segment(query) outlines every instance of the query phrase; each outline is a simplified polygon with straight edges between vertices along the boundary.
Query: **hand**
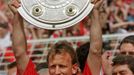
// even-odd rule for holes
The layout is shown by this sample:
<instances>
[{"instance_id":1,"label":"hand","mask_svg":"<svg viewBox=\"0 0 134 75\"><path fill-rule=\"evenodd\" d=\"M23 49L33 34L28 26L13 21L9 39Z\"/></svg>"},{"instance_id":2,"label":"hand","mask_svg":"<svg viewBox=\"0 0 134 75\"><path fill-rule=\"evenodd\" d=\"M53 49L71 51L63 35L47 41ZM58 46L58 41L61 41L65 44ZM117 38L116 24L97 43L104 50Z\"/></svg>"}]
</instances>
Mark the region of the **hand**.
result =
<instances>
[{"instance_id":1,"label":"hand","mask_svg":"<svg viewBox=\"0 0 134 75\"><path fill-rule=\"evenodd\" d=\"M18 12L17 9L18 8L20 7L20 1L18 0L11 0L11 1L8 5L11 10L12 11L14 15Z\"/></svg>"},{"instance_id":2,"label":"hand","mask_svg":"<svg viewBox=\"0 0 134 75\"><path fill-rule=\"evenodd\" d=\"M131 26L134 26L134 22L129 22L127 23Z\"/></svg>"},{"instance_id":3,"label":"hand","mask_svg":"<svg viewBox=\"0 0 134 75\"><path fill-rule=\"evenodd\" d=\"M112 73L112 64L111 66L112 60L111 61L112 52L111 51L107 51L103 53L102 58L102 65L104 70L104 74L109 75L113 74Z\"/></svg>"},{"instance_id":4,"label":"hand","mask_svg":"<svg viewBox=\"0 0 134 75\"><path fill-rule=\"evenodd\" d=\"M17 9L18 8L20 7L20 1L18 0L11 0L11 1L8 5L13 14L14 14L13 25L13 26L17 27L14 25L23 25L23 19L18 12ZM24 28L24 27L23 26L23 28Z\"/></svg>"},{"instance_id":5,"label":"hand","mask_svg":"<svg viewBox=\"0 0 134 75\"><path fill-rule=\"evenodd\" d=\"M94 8L93 9L92 14L95 18L96 15L98 17L99 16L100 8L102 8L103 2L105 0L93 0L92 3L94 4Z\"/></svg>"},{"instance_id":6,"label":"hand","mask_svg":"<svg viewBox=\"0 0 134 75\"><path fill-rule=\"evenodd\" d=\"M103 3L104 0L92 0L92 2L94 5L94 9L99 9Z\"/></svg>"}]
</instances>

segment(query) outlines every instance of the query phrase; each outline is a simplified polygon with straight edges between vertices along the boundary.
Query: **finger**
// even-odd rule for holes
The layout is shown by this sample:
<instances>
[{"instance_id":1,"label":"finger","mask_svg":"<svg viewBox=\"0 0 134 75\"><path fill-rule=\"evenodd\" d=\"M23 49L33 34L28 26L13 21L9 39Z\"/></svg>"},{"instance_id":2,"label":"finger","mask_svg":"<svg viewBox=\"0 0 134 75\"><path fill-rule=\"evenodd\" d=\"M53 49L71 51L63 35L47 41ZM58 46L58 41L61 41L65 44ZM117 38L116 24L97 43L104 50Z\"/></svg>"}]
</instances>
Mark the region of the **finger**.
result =
<instances>
[{"instance_id":1,"label":"finger","mask_svg":"<svg viewBox=\"0 0 134 75\"><path fill-rule=\"evenodd\" d=\"M17 11L17 8L20 7L20 3L16 0L12 0L9 4L8 2L8 6L13 13L14 15Z\"/></svg>"},{"instance_id":2,"label":"finger","mask_svg":"<svg viewBox=\"0 0 134 75\"><path fill-rule=\"evenodd\" d=\"M20 7L20 3L19 0L12 0L11 3L13 6L17 8Z\"/></svg>"},{"instance_id":3,"label":"finger","mask_svg":"<svg viewBox=\"0 0 134 75\"><path fill-rule=\"evenodd\" d=\"M103 53L102 57L103 59L107 59L108 55L108 51L107 51Z\"/></svg>"},{"instance_id":4,"label":"finger","mask_svg":"<svg viewBox=\"0 0 134 75\"><path fill-rule=\"evenodd\" d=\"M94 3L100 5L103 4L103 0L99 0Z\"/></svg>"},{"instance_id":5,"label":"finger","mask_svg":"<svg viewBox=\"0 0 134 75\"><path fill-rule=\"evenodd\" d=\"M95 4L101 0L94 0L94 4Z\"/></svg>"},{"instance_id":6,"label":"finger","mask_svg":"<svg viewBox=\"0 0 134 75\"><path fill-rule=\"evenodd\" d=\"M95 4L98 0L91 0L91 3Z\"/></svg>"},{"instance_id":7,"label":"finger","mask_svg":"<svg viewBox=\"0 0 134 75\"><path fill-rule=\"evenodd\" d=\"M15 0L19 3L21 3L21 1L19 0Z\"/></svg>"},{"instance_id":8,"label":"finger","mask_svg":"<svg viewBox=\"0 0 134 75\"><path fill-rule=\"evenodd\" d=\"M99 9L103 1L104 0L97 0L99 1L95 2L95 8Z\"/></svg>"},{"instance_id":9,"label":"finger","mask_svg":"<svg viewBox=\"0 0 134 75\"><path fill-rule=\"evenodd\" d=\"M14 14L18 11L16 9L12 4L8 4L8 6L13 13Z\"/></svg>"}]
</instances>

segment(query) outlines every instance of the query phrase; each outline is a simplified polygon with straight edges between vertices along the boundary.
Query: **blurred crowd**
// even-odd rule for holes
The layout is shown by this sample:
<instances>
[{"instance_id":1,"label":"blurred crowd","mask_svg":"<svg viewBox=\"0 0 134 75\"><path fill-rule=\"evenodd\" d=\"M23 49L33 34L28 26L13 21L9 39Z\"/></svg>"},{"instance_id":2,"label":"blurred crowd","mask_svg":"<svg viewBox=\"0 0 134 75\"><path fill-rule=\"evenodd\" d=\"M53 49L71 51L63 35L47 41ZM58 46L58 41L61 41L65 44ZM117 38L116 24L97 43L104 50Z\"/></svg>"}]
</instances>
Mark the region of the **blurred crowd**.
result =
<instances>
[{"instance_id":1,"label":"blurred crowd","mask_svg":"<svg viewBox=\"0 0 134 75\"><path fill-rule=\"evenodd\" d=\"M104 8L100 9L101 10L100 17L102 27L103 31L103 35L110 34L118 34L134 32L134 0L105 0ZM43 39L52 38L67 37L84 36L89 36L90 32L90 25L92 24L91 21L90 16L86 16L82 21L71 27L65 29L57 30L49 30L38 28L25 21L25 29L27 40L32 40ZM7 52L6 54L6 51L11 51L12 47L11 46L11 41L10 37L12 33L12 23L13 17L14 17L12 12L11 11L8 7L8 2L11 0L0 0L0 57L4 55L1 53L5 53L4 56L13 56L13 53L11 52ZM116 41L116 40L110 40L103 43L105 44L104 46L105 50L109 50L114 49ZM34 51L30 54L43 54L43 52L39 51ZM4 61L8 62L12 62L16 60L13 57L12 59L4 60ZM37 45L36 48L42 48L45 46L43 45ZM31 44L28 44L29 49L31 48ZM78 46L80 42L77 42ZM47 46L51 47L51 44ZM34 57L33 60L35 59Z\"/></svg>"}]
</instances>

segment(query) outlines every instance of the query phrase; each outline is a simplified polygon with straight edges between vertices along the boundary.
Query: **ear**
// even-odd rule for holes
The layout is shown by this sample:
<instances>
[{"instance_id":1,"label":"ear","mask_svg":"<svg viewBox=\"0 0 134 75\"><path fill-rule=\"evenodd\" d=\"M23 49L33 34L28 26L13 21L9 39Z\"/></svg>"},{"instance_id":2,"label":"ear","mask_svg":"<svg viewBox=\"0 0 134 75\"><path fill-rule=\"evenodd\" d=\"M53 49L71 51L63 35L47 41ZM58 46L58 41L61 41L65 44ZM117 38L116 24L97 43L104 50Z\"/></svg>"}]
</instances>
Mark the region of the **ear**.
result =
<instances>
[{"instance_id":1,"label":"ear","mask_svg":"<svg viewBox=\"0 0 134 75\"><path fill-rule=\"evenodd\" d=\"M72 74L76 74L78 72L79 68L78 64L74 64L72 67Z\"/></svg>"}]
</instances>

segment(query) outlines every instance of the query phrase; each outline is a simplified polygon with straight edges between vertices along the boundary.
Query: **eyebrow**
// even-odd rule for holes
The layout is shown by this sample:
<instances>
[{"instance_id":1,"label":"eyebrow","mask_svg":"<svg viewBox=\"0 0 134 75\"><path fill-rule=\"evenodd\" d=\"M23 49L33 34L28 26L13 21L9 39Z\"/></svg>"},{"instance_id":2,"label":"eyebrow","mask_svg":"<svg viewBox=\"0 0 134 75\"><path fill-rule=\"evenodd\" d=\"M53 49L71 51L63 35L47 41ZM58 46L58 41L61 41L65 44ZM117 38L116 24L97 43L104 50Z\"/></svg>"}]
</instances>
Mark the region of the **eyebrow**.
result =
<instances>
[{"instance_id":1,"label":"eyebrow","mask_svg":"<svg viewBox=\"0 0 134 75\"><path fill-rule=\"evenodd\" d=\"M121 70L123 71L119 71L119 73L126 72L128 71L125 70Z\"/></svg>"}]
</instances>

